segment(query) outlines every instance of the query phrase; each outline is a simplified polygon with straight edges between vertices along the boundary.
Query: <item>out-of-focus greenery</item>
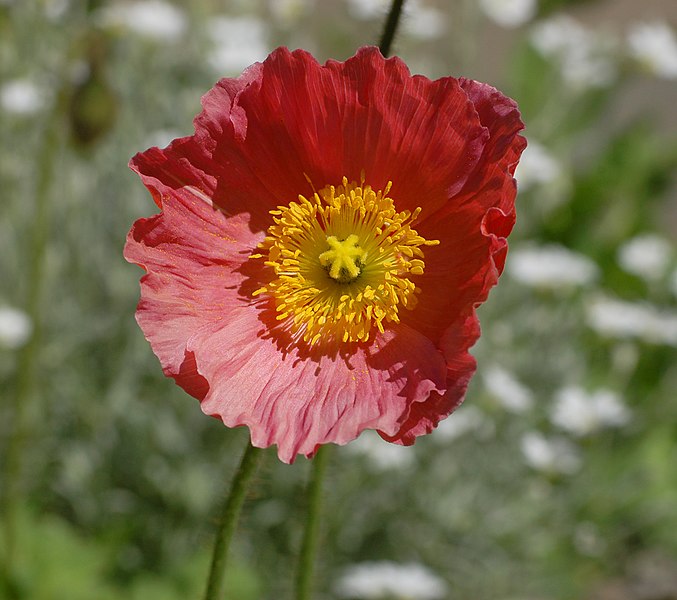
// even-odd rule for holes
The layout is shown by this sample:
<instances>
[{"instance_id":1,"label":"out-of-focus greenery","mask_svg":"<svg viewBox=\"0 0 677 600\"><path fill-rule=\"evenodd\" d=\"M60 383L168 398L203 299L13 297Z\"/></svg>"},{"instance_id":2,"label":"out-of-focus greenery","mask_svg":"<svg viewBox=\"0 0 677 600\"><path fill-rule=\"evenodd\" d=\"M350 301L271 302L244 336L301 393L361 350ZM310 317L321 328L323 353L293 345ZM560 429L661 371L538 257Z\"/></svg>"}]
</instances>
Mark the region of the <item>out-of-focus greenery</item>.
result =
<instances>
[{"instance_id":1,"label":"out-of-focus greenery","mask_svg":"<svg viewBox=\"0 0 677 600\"><path fill-rule=\"evenodd\" d=\"M675 197L677 151L674 122L660 118L646 102L628 119L612 119L637 84L677 101L676 83L642 72L618 43L607 51L615 75L601 86L594 71L583 84L566 81L557 58L542 54L529 39L539 20L510 32L508 48L485 43L497 30L473 3L419 2L406 19L395 49L415 70L435 77L448 74L480 78L502 53L496 85L520 102L530 140L547 148L551 167L537 166L518 197L519 217L505 276L480 313L484 334L474 351L480 366L465 405L437 432L405 450L360 441L332 453L318 574L318 598L337 598L335 583L349 564L381 560L422 563L449 584L448 599L551 600L578 598L641 600L677 598L677 585L669 579L677 567L677 416ZM159 11L155 27L127 21L131 2L21 1L0 2L1 91L14 81L28 82L34 97L0 106L0 305L27 309L32 261L42 260L35 242L46 234L38 316L35 374L23 407L27 433L20 446L20 503L14 596L32 600L200 598L209 560L214 514L246 439L245 431L230 431L200 413L198 404L165 378L133 318L141 270L122 261L122 245L132 221L155 210L149 195L125 164L135 152L188 133L201 96L221 76L232 75L279 44L308 48L320 59L349 57L357 46L377 40L383 11L365 15L355 9L357 2L296 0L256 2L206 0L174 5L176 22ZM242 600L288 597L302 527L307 460L283 466L270 450L247 502L229 566L230 597ZM592 393L603 388L619 397L629 417L614 427L599 424L582 433L552 418L561 389L573 386ZM555 243L590 264L595 275L565 286L564 267L553 261L549 279L527 282L511 262L521 248L543 249ZM16 422L17 370L26 350L0 347L0 452L4 452ZM618 258L625 244L639 234L656 234L668 242L663 274L633 273ZM600 298L623 300L659 316L628 331L600 331L590 310ZM49 173L45 231L35 217L39 180ZM567 3L543 2L540 15L550 16ZM425 9L435 18L417 29L416 12ZM540 455L525 440L546 440ZM55 151L43 152L48 139L57 139ZM496 380L497 367L511 381Z\"/></svg>"}]
</instances>

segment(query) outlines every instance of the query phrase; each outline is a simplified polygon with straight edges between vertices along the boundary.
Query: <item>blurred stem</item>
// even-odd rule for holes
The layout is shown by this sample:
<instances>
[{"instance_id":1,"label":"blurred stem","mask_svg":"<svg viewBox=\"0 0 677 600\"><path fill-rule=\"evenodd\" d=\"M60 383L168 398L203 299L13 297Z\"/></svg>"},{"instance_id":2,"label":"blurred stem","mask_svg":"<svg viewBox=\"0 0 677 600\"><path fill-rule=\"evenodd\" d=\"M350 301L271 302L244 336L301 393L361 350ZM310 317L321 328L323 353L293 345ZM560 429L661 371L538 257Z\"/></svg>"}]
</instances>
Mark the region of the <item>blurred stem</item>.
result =
<instances>
[{"instance_id":1,"label":"blurred stem","mask_svg":"<svg viewBox=\"0 0 677 600\"><path fill-rule=\"evenodd\" d=\"M56 100L51 113L48 117L42 146L38 154L35 171L35 184L34 211L26 277L27 282L25 310L32 322L33 330L27 342L18 355L16 375L16 389L12 411L13 423L8 435L4 465L4 492L1 505L4 549L3 564L4 583L7 587L9 598L17 597L15 589L15 568L17 541L17 509L21 502L22 466L23 449L26 444L27 430L26 419L34 391L36 378L35 373L42 332L40 311L43 291L45 259L49 229L50 209L49 202L55 162L58 154L64 99L61 93Z\"/></svg>"},{"instance_id":2,"label":"blurred stem","mask_svg":"<svg viewBox=\"0 0 677 600\"><path fill-rule=\"evenodd\" d=\"M307 492L307 515L305 529L300 552L296 581L296 600L309 600L310 596L314 562L317 551L322 494L322 484L326 470L328 451L327 446L320 446L312 462L312 470Z\"/></svg>"},{"instance_id":3,"label":"blurred stem","mask_svg":"<svg viewBox=\"0 0 677 600\"><path fill-rule=\"evenodd\" d=\"M379 47L380 51L384 57L388 57L390 52L392 43L398 26L404 4L404 0L393 0L384 28Z\"/></svg>"},{"instance_id":4,"label":"blurred stem","mask_svg":"<svg viewBox=\"0 0 677 600\"><path fill-rule=\"evenodd\" d=\"M223 596L223 587L227 553L250 482L256 470L261 458L263 450L256 448L248 441L238 470L235 475L230 488L229 494L223 506L218 525L205 598L205 600L220 600Z\"/></svg>"}]
</instances>

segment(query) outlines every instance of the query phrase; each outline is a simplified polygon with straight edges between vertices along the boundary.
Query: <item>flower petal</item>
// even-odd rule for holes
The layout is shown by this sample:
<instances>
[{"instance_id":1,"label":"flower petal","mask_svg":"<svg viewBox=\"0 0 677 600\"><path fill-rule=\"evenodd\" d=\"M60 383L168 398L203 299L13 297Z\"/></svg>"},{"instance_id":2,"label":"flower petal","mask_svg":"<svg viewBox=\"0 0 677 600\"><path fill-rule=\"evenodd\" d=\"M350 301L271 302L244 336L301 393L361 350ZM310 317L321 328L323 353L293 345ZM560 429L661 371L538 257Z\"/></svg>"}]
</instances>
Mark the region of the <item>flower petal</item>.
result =
<instances>
[{"instance_id":1,"label":"flower petal","mask_svg":"<svg viewBox=\"0 0 677 600\"><path fill-rule=\"evenodd\" d=\"M135 317L167 374L194 396L201 397L206 392L202 378L197 376L194 358L187 353L186 343L195 328L207 322L215 322L226 315L237 297L239 285L245 278L237 271L263 236L251 233L246 216L230 217L188 192L162 196L163 212L148 219L139 219L130 231L125 248L125 259L144 268L146 273L141 280L141 297Z\"/></svg>"},{"instance_id":2,"label":"flower petal","mask_svg":"<svg viewBox=\"0 0 677 600\"><path fill-rule=\"evenodd\" d=\"M468 175L481 156L488 133L480 123L473 104L454 78L432 81L420 76L411 76L405 64L398 58L384 59L376 48L364 48L345 62L330 61L322 67L308 52L279 48L256 70L259 76L238 93L232 110L246 116L247 128L240 135L221 138L218 128L212 128L214 162L229 167L219 172L220 197L237 196L242 188L244 170L254 174L267 186L267 194L251 193L251 202L268 203L269 208L330 184L338 185L344 175L351 181L359 181L363 172L372 188L381 189L392 179L399 208L413 210L426 198L427 211L433 212L463 186ZM218 110L218 104L205 103L206 114ZM253 190L245 173L244 188ZM199 128L205 118L195 121Z\"/></svg>"},{"instance_id":3,"label":"flower petal","mask_svg":"<svg viewBox=\"0 0 677 600\"><path fill-rule=\"evenodd\" d=\"M394 435L402 426L412 405L421 402L433 392L445 393L446 365L442 356L425 337L406 326L387 332L370 345L353 347L350 353L307 352L296 347L284 348L274 336L268 336L258 314L244 307L233 311L216 332L210 323L191 338L187 348L194 353L202 375L211 385L202 403L204 413L221 418L228 427L243 425L250 427L252 443L261 448L277 443L280 460L292 462L297 454L312 455L322 443L344 444L354 439L367 427Z\"/></svg>"},{"instance_id":4,"label":"flower petal","mask_svg":"<svg viewBox=\"0 0 677 600\"><path fill-rule=\"evenodd\" d=\"M476 369L476 361L469 351L480 336L479 322L473 309L471 314L459 319L446 329L442 337L441 346L447 366L447 390L443 393L434 391L422 402L412 404L408 418L394 435L390 436L379 430L380 436L389 441L404 445L412 445L418 436L429 433L445 418L450 414L463 402L467 387Z\"/></svg>"}]
</instances>

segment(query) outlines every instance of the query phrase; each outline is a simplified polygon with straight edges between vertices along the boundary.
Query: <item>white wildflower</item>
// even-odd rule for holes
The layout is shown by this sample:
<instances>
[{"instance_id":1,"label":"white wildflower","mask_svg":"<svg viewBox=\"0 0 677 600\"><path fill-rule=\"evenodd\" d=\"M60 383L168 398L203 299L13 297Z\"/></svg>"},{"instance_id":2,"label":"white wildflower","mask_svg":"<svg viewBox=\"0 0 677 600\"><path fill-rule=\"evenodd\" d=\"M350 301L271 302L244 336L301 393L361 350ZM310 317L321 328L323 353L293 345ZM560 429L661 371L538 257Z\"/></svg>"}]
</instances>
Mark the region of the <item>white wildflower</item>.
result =
<instances>
[{"instance_id":1,"label":"white wildflower","mask_svg":"<svg viewBox=\"0 0 677 600\"><path fill-rule=\"evenodd\" d=\"M587 285L595 281L599 274L599 269L595 263L585 256L558 245L552 244L539 247L527 246L512 250L507 265L507 272L513 278L525 284L535 287L554 289Z\"/></svg>"},{"instance_id":2,"label":"white wildflower","mask_svg":"<svg viewBox=\"0 0 677 600\"><path fill-rule=\"evenodd\" d=\"M301 18L312 9L313 0L268 0L268 6L275 23L280 24L286 27L291 27Z\"/></svg>"},{"instance_id":3,"label":"white wildflower","mask_svg":"<svg viewBox=\"0 0 677 600\"><path fill-rule=\"evenodd\" d=\"M577 447L563 437L555 437L547 438L538 432L528 432L522 437L521 444L522 452L528 465L537 470L550 474L572 474L579 470L582 461Z\"/></svg>"},{"instance_id":4,"label":"white wildflower","mask_svg":"<svg viewBox=\"0 0 677 600\"><path fill-rule=\"evenodd\" d=\"M514 375L508 371L498 366L493 366L483 370L483 381L486 388L498 401L503 407L512 412L517 413L522 413L529 410L533 405L533 397L531 391L516 379Z\"/></svg>"},{"instance_id":5,"label":"white wildflower","mask_svg":"<svg viewBox=\"0 0 677 600\"><path fill-rule=\"evenodd\" d=\"M411 3L403 20L402 27L404 33L418 39L425 40L435 39L441 37L445 34L447 29L445 19L445 14L434 8L421 6L416 3Z\"/></svg>"},{"instance_id":6,"label":"white wildflower","mask_svg":"<svg viewBox=\"0 0 677 600\"><path fill-rule=\"evenodd\" d=\"M474 406L461 406L448 417L440 422L436 430L435 439L439 441L451 441L461 437L467 433L478 430L486 425L486 420L480 410Z\"/></svg>"},{"instance_id":7,"label":"white wildflower","mask_svg":"<svg viewBox=\"0 0 677 600\"><path fill-rule=\"evenodd\" d=\"M573 536L574 546L579 553L585 556L601 556L606 548L606 543L604 539L600 534L598 527L593 522L583 522L576 525L574 529Z\"/></svg>"},{"instance_id":8,"label":"white wildflower","mask_svg":"<svg viewBox=\"0 0 677 600\"><path fill-rule=\"evenodd\" d=\"M563 80L573 88L580 91L590 88L605 87L614 81L617 75L617 67L613 59L615 54L616 40L603 32L594 32L586 28L570 17L561 15L538 23L531 31L530 39L533 46L544 56L553 60L558 64Z\"/></svg>"},{"instance_id":9,"label":"white wildflower","mask_svg":"<svg viewBox=\"0 0 677 600\"><path fill-rule=\"evenodd\" d=\"M340 598L366 600L388 599L405 600L438 600L446 597L448 592L446 583L427 568L422 565L414 563L400 564L388 561L359 563L347 568L334 587L336 593Z\"/></svg>"},{"instance_id":10,"label":"white wildflower","mask_svg":"<svg viewBox=\"0 0 677 600\"><path fill-rule=\"evenodd\" d=\"M618 262L623 269L648 281L654 281L662 279L665 275L672 257L672 247L667 240L654 234L645 234L633 238L621 246L618 251Z\"/></svg>"},{"instance_id":11,"label":"white wildflower","mask_svg":"<svg viewBox=\"0 0 677 600\"><path fill-rule=\"evenodd\" d=\"M671 27L663 21L635 23L628 33L627 39L630 55L651 72L658 76L670 79L677 79L677 37Z\"/></svg>"},{"instance_id":12,"label":"white wildflower","mask_svg":"<svg viewBox=\"0 0 677 600\"><path fill-rule=\"evenodd\" d=\"M346 447L349 452L365 456L374 467L379 470L400 469L410 466L414 461L415 457L415 453L413 448L391 443L384 440L376 433L372 431L365 431L355 440Z\"/></svg>"},{"instance_id":13,"label":"white wildflower","mask_svg":"<svg viewBox=\"0 0 677 600\"><path fill-rule=\"evenodd\" d=\"M518 187L520 191L524 191L536 185L543 185L550 184L561 175L562 169L558 160L550 153L546 147L536 141L529 139L528 144L521 157L520 162L515 173L515 177L518 182Z\"/></svg>"},{"instance_id":14,"label":"white wildflower","mask_svg":"<svg viewBox=\"0 0 677 600\"><path fill-rule=\"evenodd\" d=\"M4 112L25 116L31 115L41 110L44 106L46 102L46 94L33 82L27 79L16 79L5 82L0 88L0 106Z\"/></svg>"},{"instance_id":15,"label":"white wildflower","mask_svg":"<svg viewBox=\"0 0 677 600\"><path fill-rule=\"evenodd\" d=\"M498 25L503 27L510 28L518 27L530 21L535 15L538 7L536 0L480 0L479 5L486 16Z\"/></svg>"},{"instance_id":16,"label":"white wildflower","mask_svg":"<svg viewBox=\"0 0 677 600\"><path fill-rule=\"evenodd\" d=\"M98 15L99 22L104 26L125 28L138 34L159 41L175 41L182 37L188 26L187 18L184 12L172 4L161 0L138 0L137 2L127 3L115 3L102 9Z\"/></svg>"},{"instance_id":17,"label":"white wildflower","mask_svg":"<svg viewBox=\"0 0 677 600\"><path fill-rule=\"evenodd\" d=\"M551 415L552 422L559 427L577 436L586 436L606 427L619 427L625 425L629 422L631 414L618 395L607 389L600 389L590 393L579 387L573 386L564 388L557 393L554 406Z\"/></svg>"},{"instance_id":18,"label":"white wildflower","mask_svg":"<svg viewBox=\"0 0 677 600\"><path fill-rule=\"evenodd\" d=\"M31 320L25 312L8 306L0 306L0 347L15 349L24 345L29 339L33 329Z\"/></svg>"},{"instance_id":19,"label":"white wildflower","mask_svg":"<svg viewBox=\"0 0 677 600\"><path fill-rule=\"evenodd\" d=\"M209 65L218 73L238 73L251 64L265 59L269 51L268 33L265 23L260 19L253 17L236 17L220 16L211 19L208 28L208 34L214 46L208 56Z\"/></svg>"},{"instance_id":20,"label":"white wildflower","mask_svg":"<svg viewBox=\"0 0 677 600\"><path fill-rule=\"evenodd\" d=\"M71 0L47 0L44 7L46 17L52 21L57 21L66 15L66 14L70 8Z\"/></svg>"},{"instance_id":21,"label":"white wildflower","mask_svg":"<svg viewBox=\"0 0 677 600\"><path fill-rule=\"evenodd\" d=\"M677 313L666 310L660 310L651 304L624 301L604 297L600 297L592 300L589 306L587 317L588 325L599 334L613 338L628 339L636 338L649 343L677 346Z\"/></svg>"},{"instance_id":22,"label":"white wildflower","mask_svg":"<svg viewBox=\"0 0 677 600\"><path fill-rule=\"evenodd\" d=\"M391 4L390 0L347 0L348 8L350 15L354 18L361 20L372 20L386 15Z\"/></svg>"}]
</instances>

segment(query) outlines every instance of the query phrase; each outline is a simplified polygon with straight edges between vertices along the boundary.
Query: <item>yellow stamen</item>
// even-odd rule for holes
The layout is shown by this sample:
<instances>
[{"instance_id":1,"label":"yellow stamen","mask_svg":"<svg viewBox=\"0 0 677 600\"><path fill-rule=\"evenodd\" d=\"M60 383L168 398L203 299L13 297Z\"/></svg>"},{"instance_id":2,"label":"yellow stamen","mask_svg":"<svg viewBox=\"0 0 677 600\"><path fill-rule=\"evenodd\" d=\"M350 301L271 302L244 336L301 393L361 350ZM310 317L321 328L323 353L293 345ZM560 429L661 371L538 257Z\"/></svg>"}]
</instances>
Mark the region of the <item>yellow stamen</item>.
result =
<instances>
[{"instance_id":1,"label":"yellow stamen","mask_svg":"<svg viewBox=\"0 0 677 600\"><path fill-rule=\"evenodd\" d=\"M423 274L424 267L422 247L440 243L423 239L411 226L421 210L397 212L392 199L387 196L391 187L390 182L383 191L376 192L368 185L352 183L343 178L342 185L325 187L308 199L300 195L298 200L271 212L273 222L259 247L262 251L251 258L262 258L274 274L269 283L254 292L255 296L264 294L274 299L278 320L286 321L293 335L311 345L319 343L367 342L373 334L372 326L382 333L386 322L399 322L399 309L414 309L418 289L409 277Z\"/></svg>"}]
</instances>

